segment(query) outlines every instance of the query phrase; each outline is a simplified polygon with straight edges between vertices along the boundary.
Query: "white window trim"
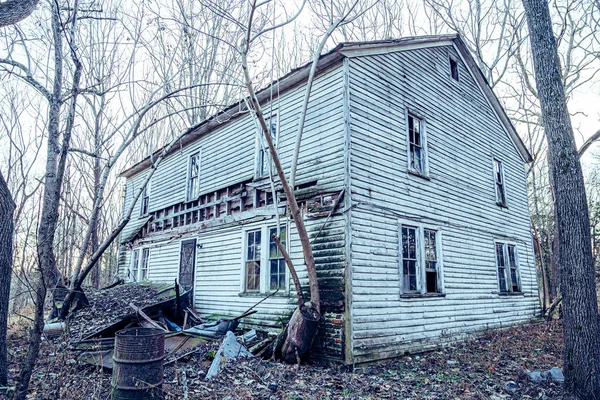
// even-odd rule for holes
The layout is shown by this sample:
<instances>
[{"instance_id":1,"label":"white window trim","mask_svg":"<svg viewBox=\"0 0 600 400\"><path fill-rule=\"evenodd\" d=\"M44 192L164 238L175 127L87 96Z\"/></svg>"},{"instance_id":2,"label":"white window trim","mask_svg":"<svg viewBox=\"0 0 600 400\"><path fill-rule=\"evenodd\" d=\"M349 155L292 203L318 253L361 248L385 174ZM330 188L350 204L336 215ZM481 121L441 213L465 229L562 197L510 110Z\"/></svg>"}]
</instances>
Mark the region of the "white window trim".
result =
<instances>
[{"instance_id":1,"label":"white window trim","mask_svg":"<svg viewBox=\"0 0 600 400\"><path fill-rule=\"evenodd\" d=\"M142 270L142 266L143 254L144 250L148 250L147 267L148 275L146 280L143 282L149 281L150 263L150 247L140 247L132 249L130 265L129 270L129 282L141 282ZM133 281L133 266L135 259L135 253L138 252L138 266L137 275Z\"/></svg>"},{"instance_id":2,"label":"white window trim","mask_svg":"<svg viewBox=\"0 0 600 400\"><path fill-rule=\"evenodd\" d=\"M405 107L405 125L404 130L406 147L407 165L407 172L428 178L429 178L428 146L427 133L427 126L426 119L419 114L412 111ZM410 116L420 121L420 132L422 144L423 170L422 172L418 171L411 167L410 137L409 128L409 123L408 119Z\"/></svg>"},{"instance_id":3,"label":"white window trim","mask_svg":"<svg viewBox=\"0 0 600 400\"><path fill-rule=\"evenodd\" d=\"M262 129L257 119L255 118L256 131L255 140L254 172L255 179L261 179L269 177L268 173L264 175L259 175L260 170L261 166L260 153L262 146L261 145L263 141L262 135L263 135ZM276 120L276 125L275 140L274 144L276 149L278 149L280 128L279 123L279 116L277 112L273 112L268 116L265 117L265 122L269 123L274 117ZM270 158L270 152L267 144L265 141L264 145L265 145L264 151L268 153ZM264 107L263 110L265 110L269 107Z\"/></svg>"},{"instance_id":4,"label":"white window trim","mask_svg":"<svg viewBox=\"0 0 600 400\"><path fill-rule=\"evenodd\" d=\"M403 219L398 219L398 259L399 285L399 291L400 295L409 294L432 295L446 295L444 275L442 237L442 228L435 225ZM417 261L418 265L417 282L418 291L404 291L403 284L403 267L402 244L402 226L416 228L417 232L416 242L418 249L418 257ZM425 248L423 243L424 229L436 230L436 245L438 261L438 287L439 291L435 293L427 293L426 288L425 253Z\"/></svg>"},{"instance_id":5,"label":"white window trim","mask_svg":"<svg viewBox=\"0 0 600 400\"><path fill-rule=\"evenodd\" d=\"M141 255L140 257L141 249L139 248L135 248L137 249L132 249L131 253L131 257L129 269L129 282L137 282L137 275L134 279L134 272L133 274L134 269L135 257L136 251L138 254L138 265L137 274L139 277L140 266L139 261L140 263Z\"/></svg>"},{"instance_id":6,"label":"white window trim","mask_svg":"<svg viewBox=\"0 0 600 400\"><path fill-rule=\"evenodd\" d=\"M492 156L492 176L494 195L497 206L504 208L508 208L509 201L507 191L507 185L505 171L504 163L501 159L496 156ZM501 173L503 186L504 196L505 200L503 204L498 197L496 182L496 162L499 162L501 166Z\"/></svg>"},{"instance_id":7,"label":"white window trim","mask_svg":"<svg viewBox=\"0 0 600 400\"><path fill-rule=\"evenodd\" d=\"M197 150L199 151L193 153L188 156L187 164L186 185L186 201L191 201L195 200L199 197L200 191L200 187L201 167L202 157L201 155L202 149ZM197 194L190 193L190 189L189 185L191 177L191 158L197 156L198 156L198 173L197 180L198 178L197 189Z\"/></svg>"},{"instance_id":8,"label":"white window trim","mask_svg":"<svg viewBox=\"0 0 600 400\"><path fill-rule=\"evenodd\" d=\"M276 291L269 289L270 277L270 265L268 256L269 250L269 236L268 238L269 229L277 226L277 221L273 220L265 224L243 227L242 232L241 270L240 289L240 293L250 295L263 295ZM259 291L246 291L246 263L247 241L247 233L253 231L261 231L261 270L259 287ZM286 230L286 246L289 253L290 247L290 227L287 221L281 221L279 226L285 226ZM288 268L286 264L285 274L285 294L289 296L290 290L290 276Z\"/></svg>"},{"instance_id":9,"label":"white window trim","mask_svg":"<svg viewBox=\"0 0 600 400\"><path fill-rule=\"evenodd\" d=\"M520 270L520 266L519 251L517 243L513 241L507 240L498 239L494 239L494 243L493 252L494 256L495 276L497 288L497 293L521 293L523 292L523 288ZM509 262L508 253L508 246L514 246L515 250L516 269L519 291L515 292L512 289L512 285L508 285L511 281L510 274L510 265L507 271L507 285L508 291L501 291L500 284L498 277L498 263L497 259L496 248L497 244L503 244L503 253L505 262Z\"/></svg>"}]
</instances>

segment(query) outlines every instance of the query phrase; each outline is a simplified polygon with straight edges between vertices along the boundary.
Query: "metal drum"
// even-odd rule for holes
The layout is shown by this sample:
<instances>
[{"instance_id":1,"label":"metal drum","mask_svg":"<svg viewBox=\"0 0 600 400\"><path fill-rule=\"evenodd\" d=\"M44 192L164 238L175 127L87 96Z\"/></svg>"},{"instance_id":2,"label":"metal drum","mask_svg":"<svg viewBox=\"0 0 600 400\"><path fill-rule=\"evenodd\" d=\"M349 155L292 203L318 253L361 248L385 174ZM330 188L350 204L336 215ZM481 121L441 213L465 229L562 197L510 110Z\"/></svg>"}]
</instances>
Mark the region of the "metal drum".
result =
<instances>
[{"instance_id":1,"label":"metal drum","mask_svg":"<svg viewBox=\"0 0 600 400\"><path fill-rule=\"evenodd\" d=\"M113 388L112 399L162 399L162 394L164 350L164 332L158 329L148 328L128 328L116 333L114 352L113 358L114 364L111 384Z\"/></svg>"}]
</instances>

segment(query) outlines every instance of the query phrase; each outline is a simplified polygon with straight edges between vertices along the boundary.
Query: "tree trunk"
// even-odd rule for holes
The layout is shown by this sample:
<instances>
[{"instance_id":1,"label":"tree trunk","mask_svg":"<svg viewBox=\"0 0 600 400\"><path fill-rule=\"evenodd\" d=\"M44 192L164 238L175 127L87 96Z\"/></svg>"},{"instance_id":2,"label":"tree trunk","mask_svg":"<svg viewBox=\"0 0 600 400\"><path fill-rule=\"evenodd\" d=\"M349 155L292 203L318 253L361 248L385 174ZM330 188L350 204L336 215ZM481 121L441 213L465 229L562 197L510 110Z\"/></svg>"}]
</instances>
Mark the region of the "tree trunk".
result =
<instances>
[{"instance_id":1,"label":"tree trunk","mask_svg":"<svg viewBox=\"0 0 600 400\"><path fill-rule=\"evenodd\" d=\"M13 213L15 209L15 205L2 174L0 171L0 385L6 386L8 379L7 350L6 342L10 293L12 272L13 244L13 233L14 229L13 220Z\"/></svg>"},{"instance_id":2,"label":"tree trunk","mask_svg":"<svg viewBox=\"0 0 600 400\"><path fill-rule=\"evenodd\" d=\"M529 29L536 81L551 161L550 172L555 196L554 200L559 253L561 290L563 298L564 358L565 387L567 392L581 399L600 399L600 331L592 254L589 218L583 177L566 102L548 4L546 0L523 0Z\"/></svg>"}]
</instances>

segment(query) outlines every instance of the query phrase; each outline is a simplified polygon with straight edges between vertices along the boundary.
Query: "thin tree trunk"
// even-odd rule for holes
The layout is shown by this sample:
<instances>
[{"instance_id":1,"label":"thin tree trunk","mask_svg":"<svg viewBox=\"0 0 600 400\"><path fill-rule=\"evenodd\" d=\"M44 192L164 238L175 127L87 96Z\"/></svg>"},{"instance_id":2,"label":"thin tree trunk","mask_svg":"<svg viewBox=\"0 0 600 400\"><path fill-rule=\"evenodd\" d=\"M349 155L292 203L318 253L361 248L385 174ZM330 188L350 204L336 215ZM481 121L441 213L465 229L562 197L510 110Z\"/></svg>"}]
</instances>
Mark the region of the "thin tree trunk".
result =
<instances>
[{"instance_id":1,"label":"thin tree trunk","mask_svg":"<svg viewBox=\"0 0 600 400\"><path fill-rule=\"evenodd\" d=\"M13 215L15 208L15 204L9 191L7 185L1 172L0 173L0 385L6 386L8 379L7 350L6 342L10 293L12 271L13 249L13 234L14 228L13 219Z\"/></svg>"},{"instance_id":2,"label":"thin tree trunk","mask_svg":"<svg viewBox=\"0 0 600 400\"><path fill-rule=\"evenodd\" d=\"M551 160L550 172L555 193L554 199L559 253L561 289L563 300L564 358L565 387L567 392L580 399L600 399L600 330L591 243L589 218L583 176L567 107L548 5L547 0L523 0L529 30L536 81Z\"/></svg>"}]
</instances>

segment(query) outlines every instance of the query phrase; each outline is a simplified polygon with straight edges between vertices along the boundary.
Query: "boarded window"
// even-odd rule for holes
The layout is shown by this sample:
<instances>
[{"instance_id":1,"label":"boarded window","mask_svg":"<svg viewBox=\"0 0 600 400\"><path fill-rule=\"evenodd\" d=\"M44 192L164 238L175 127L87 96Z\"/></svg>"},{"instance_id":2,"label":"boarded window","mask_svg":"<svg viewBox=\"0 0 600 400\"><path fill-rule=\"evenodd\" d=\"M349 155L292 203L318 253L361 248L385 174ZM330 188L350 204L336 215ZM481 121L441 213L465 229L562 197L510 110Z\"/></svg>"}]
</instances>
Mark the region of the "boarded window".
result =
<instances>
[{"instance_id":1,"label":"boarded window","mask_svg":"<svg viewBox=\"0 0 600 400\"><path fill-rule=\"evenodd\" d=\"M261 243L261 231L259 230L247 232L246 243L245 278L245 291L259 291L260 289Z\"/></svg>"},{"instance_id":2,"label":"boarded window","mask_svg":"<svg viewBox=\"0 0 600 400\"><path fill-rule=\"evenodd\" d=\"M256 177L258 178L265 177L269 176L269 171L271 167L271 157L267 142L261 131L259 137L259 149L257 158L257 162ZM277 119L276 115L266 119L267 127L269 128L272 140L275 144L277 137Z\"/></svg>"},{"instance_id":3,"label":"boarded window","mask_svg":"<svg viewBox=\"0 0 600 400\"><path fill-rule=\"evenodd\" d=\"M148 250L147 248L142 250L142 256L140 272L140 281L144 281L148 280L148 268L149 248Z\"/></svg>"},{"instance_id":4,"label":"boarded window","mask_svg":"<svg viewBox=\"0 0 600 400\"><path fill-rule=\"evenodd\" d=\"M451 58L450 59L450 66L451 76L454 80L459 81L459 75L458 66L458 62L455 60Z\"/></svg>"},{"instance_id":5,"label":"boarded window","mask_svg":"<svg viewBox=\"0 0 600 400\"><path fill-rule=\"evenodd\" d=\"M402 236L401 240L402 246L402 260L403 290L406 292L417 291L417 245L416 241L417 237L417 228L413 227L406 227L402 226Z\"/></svg>"},{"instance_id":6,"label":"boarded window","mask_svg":"<svg viewBox=\"0 0 600 400\"><path fill-rule=\"evenodd\" d=\"M496 243L496 261L498 272L499 292L521 292L521 287L518 269L518 256L516 247L512 244L500 243Z\"/></svg>"},{"instance_id":7,"label":"boarded window","mask_svg":"<svg viewBox=\"0 0 600 400\"><path fill-rule=\"evenodd\" d=\"M138 280L139 266L139 250L134 250L132 254L132 264L131 268L130 281L135 282Z\"/></svg>"},{"instance_id":8,"label":"boarded window","mask_svg":"<svg viewBox=\"0 0 600 400\"><path fill-rule=\"evenodd\" d=\"M148 214L149 198L150 196L151 186L149 181L144 188L143 190L141 202L140 213L141 216L144 216Z\"/></svg>"},{"instance_id":9,"label":"boarded window","mask_svg":"<svg viewBox=\"0 0 600 400\"><path fill-rule=\"evenodd\" d=\"M275 290L279 289L282 290L286 288L286 264L282 254L273 238L273 235L277 235L277 227L273 227L269 229L269 276L270 280L269 287L270 290ZM280 240L283 246L286 247L286 227L283 225L280 229Z\"/></svg>"},{"instance_id":10,"label":"boarded window","mask_svg":"<svg viewBox=\"0 0 600 400\"><path fill-rule=\"evenodd\" d=\"M498 205L502 206L506 206L505 184L503 166L501 161L494 159L494 170L496 193L496 201Z\"/></svg>"},{"instance_id":11,"label":"boarded window","mask_svg":"<svg viewBox=\"0 0 600 400\"><path fill-rule=\"evenodd\" d=\"M187 200L189 201L197 199L199 195L199 179L200 159L200 155L201 154L197 153L190 156L189 163L188 177L187 194Z\"/></svg>"},{"instance_id":12,"label":"boarded window","mask_svg":"<svg viewBox=\"0 0 600 400\"><path fill-rule=\"evenodd\" d=\"M420 174L425 174L425 151L423 143L423 121L409 114L408 117L408 128L409 150L409 169Z\"/></svg>"}]
</instances>

